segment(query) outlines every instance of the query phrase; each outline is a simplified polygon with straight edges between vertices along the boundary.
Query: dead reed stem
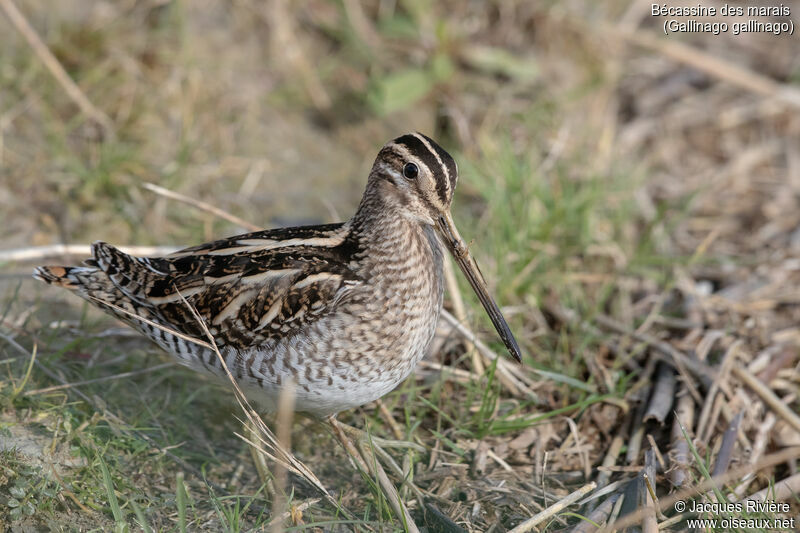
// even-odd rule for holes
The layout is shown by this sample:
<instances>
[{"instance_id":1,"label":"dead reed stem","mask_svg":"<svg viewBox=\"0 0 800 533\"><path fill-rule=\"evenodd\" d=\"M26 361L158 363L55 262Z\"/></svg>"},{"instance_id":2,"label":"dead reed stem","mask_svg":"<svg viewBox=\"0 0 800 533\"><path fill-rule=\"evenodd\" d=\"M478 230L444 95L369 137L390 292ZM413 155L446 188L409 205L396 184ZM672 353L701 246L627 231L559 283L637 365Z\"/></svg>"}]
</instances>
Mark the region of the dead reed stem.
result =
<instances>
[{"instance_id":1,"label":"dead reed stem","mask_svg":"<svg viewBox=\"0 0 800 533\"><path fill-rule=\"evenodd\" d=\"M509 531L509 533L525 533L532 530L542 522L560 512L567 507L571 505L596 488L596 482L590 482L549 507L541 512L526 520Z\"/></svg>"},{"instance_id":2,"label":"dead reed stem","mask_svg":"<svg viewBox=\"0 0 800 533\"><path fill-rule=\"evenodd\" d=\"M0 263L9 262L28 262L44 260L50 258L75 256L82 257L91 256L91 244L55 244L50 245L4 250L0 251ZM176 247L160 246L120 246L119 249L124 253L137 256L156 256L167 255L176 251Z\"/></svg>"},{"instance_id":3,"label":"dead reed stem","mask_svg":"<svg viewBox=\"0 0 800 533\"><path fill-rule=\"evenodd\" d=\"M104 130L105 136L111 139L115 138L115 129L112 121L107 115L95 107L73 80L16 6L12 0L0 0L0 6L12 24L23 36L40 60L62 88L70 99L76 104L85 115L95 122Z\"/></svg>"},{"instance_id":4,"label":"dead reed stem","mask_svg":"<svg viewBox=\"0 0 800 533\"><path fill-rule=\"evenodd\" d=\"M178 193L151 183L144 183L142 187L161 196L184 203L223 219L233 223L249 231L258 231L263 229L245 220L206 202Z\"/></svg>"}]
</instances>

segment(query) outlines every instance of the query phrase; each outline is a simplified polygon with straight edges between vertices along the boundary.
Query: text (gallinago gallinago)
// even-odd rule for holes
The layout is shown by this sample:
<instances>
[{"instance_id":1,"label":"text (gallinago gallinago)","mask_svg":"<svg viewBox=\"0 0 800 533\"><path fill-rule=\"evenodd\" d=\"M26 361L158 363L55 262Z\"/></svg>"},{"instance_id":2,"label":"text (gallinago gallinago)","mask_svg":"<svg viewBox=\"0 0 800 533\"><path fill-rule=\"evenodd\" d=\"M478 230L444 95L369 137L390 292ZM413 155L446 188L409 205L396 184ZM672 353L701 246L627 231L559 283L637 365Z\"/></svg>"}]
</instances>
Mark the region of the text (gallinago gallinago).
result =
<instances>
[{"instance_id":1,"label":"text (gallinago gallinago)","mask_svg":"<svg viewBox=\"0 0 800 533\"><path fill-rule=\"evenodd\" d=\"M168 332L173 330L202 340L206 336L186 303L193 305L207 325L230 371L248 396L267 409L274 408L283 382L292 379L296 389L295 409L324 417L370 402L388 393L409 375L433 338L443 297L442 242L449 249L483 305L513 358L522 360L517 343L452 221L450 207L459 174L453 158L430 138L418 133L400 136L381 148L370 173L366 189L356 214L346 223L269 230L241 235L182 250L166 257L148 258L132 257L101 241L93 245L93 257L80 267L45 266L36 268L35 278L69 289L142 332L184 364L198 370L224 376L221 363L214 352Z\"/></svg>"}]
</instances>

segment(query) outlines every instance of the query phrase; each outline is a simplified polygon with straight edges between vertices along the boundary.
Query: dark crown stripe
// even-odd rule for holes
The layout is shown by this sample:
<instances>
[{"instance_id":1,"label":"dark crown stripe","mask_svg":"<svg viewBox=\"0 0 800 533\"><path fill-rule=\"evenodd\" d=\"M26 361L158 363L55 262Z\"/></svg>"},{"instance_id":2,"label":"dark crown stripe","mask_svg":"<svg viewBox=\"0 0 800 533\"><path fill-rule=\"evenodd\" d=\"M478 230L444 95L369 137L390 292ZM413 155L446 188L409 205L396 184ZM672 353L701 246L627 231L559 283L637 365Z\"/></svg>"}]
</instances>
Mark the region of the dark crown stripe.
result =
<instances>
[{"instance_id":1,"label":"dark crown stripe","mask_svg":"<svg viewBox=\"0 0 800 533\"><path fill-rule=\"evenodd\" d=\"M411 154L420 159L433 173L437 192L441 202L446 205L447 189L448 185L446 177L446 169L439 163L436 153L432 152L420 138L412 134L408 134L395 139L394 143L403 145L409 150Z\"/></svg>"},{"instance_id":2,"label":"dark crown stripe","mask_svg":"<svg viewBox=\"0 0 800 533\"><path fill-rule=\"evenodd\" d=\"M430 138L421 133L417 132L415 136L425 139L426 148L433 151L440 168L442 168L442 176L436 180L436 190L442 205L447 205L449 196L454 189L456 176L455 169L455 164L451 156L434 141Z\"/></svg>"},{"instance_id":3,"label":"dark crown stripe","mask_svg":"<svg viewBox=\"0 0 800 533\"><path fill-rule=\"evenodd\" d=\"M411 134L409 134L398 138L393 142L404 145L412 155L420 159L432 172L436 173L438 171L444 172L435 155L425 145L419 138Z\"/></svg>"},{"instance_id":4,"label":"dark crown stripe","mask_svg":"<svg viewBox=\"0 0 800 533\"><path fill-rule=\"evenodd\" d=\"M433 140L429 137L421 133L417 133L424 137L434 149L437 153L446 167L448 171L450 191L454 191L457 178L457 166L452 156Z\"/></svg>"}]
</instances>

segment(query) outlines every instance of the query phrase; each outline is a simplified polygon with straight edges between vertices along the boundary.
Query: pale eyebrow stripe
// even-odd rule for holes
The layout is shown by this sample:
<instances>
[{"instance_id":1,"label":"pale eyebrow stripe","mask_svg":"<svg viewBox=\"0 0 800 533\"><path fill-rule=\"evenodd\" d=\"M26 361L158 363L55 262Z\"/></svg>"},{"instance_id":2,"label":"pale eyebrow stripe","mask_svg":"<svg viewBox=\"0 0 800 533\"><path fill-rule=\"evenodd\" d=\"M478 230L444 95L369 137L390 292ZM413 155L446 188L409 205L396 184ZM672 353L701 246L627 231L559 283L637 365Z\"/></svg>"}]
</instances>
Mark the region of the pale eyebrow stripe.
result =
<instances>
[{"instance_id":1,"label":"pale eyebrow stripe","mask_svg":"<svg viewBox=\"0 0 800 533\"><path fill-rule=\"evenodd\" d=\"M418 157L414 157L412 154L404 145L400 144L392 143L391 145L393 149L400 153L404 159L408 160L412 159L417 162L421 165L432 175L432 172L428 165Z\"/></svg>"}]
</instances>

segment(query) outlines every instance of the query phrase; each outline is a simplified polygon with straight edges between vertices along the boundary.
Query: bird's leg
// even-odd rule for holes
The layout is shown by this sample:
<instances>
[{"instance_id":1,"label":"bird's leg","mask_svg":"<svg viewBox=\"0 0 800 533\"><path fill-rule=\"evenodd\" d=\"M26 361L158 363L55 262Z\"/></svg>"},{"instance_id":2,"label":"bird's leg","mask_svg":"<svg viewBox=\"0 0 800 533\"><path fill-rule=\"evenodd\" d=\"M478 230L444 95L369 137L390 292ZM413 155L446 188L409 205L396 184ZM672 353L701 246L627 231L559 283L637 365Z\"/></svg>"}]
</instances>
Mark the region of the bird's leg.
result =
<instances>
[{"instance_id":1,"label":"bird's leg","mask_svg":"<svg viewBox=\"0 0 800 533\"><path fill-rule=\"evenodd\" d=\"M406 507L402 501L396 489L389 479L380 463L372 453L368 445L370 438L365 432L344 424L339 423L333 415L326 419L337 439L363 472L367 473L378 482L387 498L395 514L403 521L407 531L419 532ZM389 455L383 450L378 451L379 447L372 442L372 447L378 455ZM357 435L358 441L357 447L346 433ZM392 460L393 465L399 470L396 463Z\"/></svg>"}]
</instances>

